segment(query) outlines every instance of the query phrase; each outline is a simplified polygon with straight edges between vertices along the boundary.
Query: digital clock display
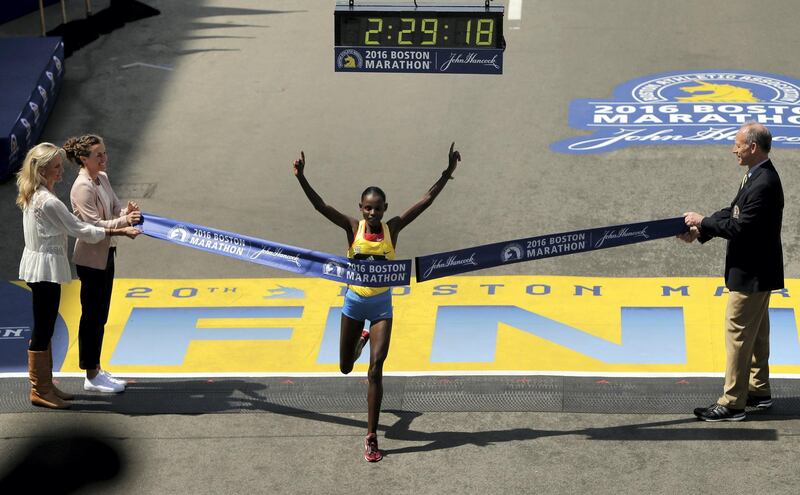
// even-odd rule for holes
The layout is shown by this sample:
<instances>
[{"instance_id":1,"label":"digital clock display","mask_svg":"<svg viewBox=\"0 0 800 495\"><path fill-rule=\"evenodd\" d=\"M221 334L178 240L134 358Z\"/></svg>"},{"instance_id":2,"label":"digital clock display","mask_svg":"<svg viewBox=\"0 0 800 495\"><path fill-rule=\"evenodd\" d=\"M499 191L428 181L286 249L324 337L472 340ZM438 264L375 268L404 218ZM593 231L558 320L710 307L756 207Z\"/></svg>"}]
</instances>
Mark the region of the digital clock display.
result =
<instances>
[{"instance_id":1,"label":"digital clock display","mask_svg":"<svg viewBox=\"0 0 800 495\"><path fill-rule=\"evenodd\" d=\"M503 7L419 7L359 6L355 7L337 6L335 13L335 46L430 48L504 48L502 32Z\"/></svg>"}]
</instances>

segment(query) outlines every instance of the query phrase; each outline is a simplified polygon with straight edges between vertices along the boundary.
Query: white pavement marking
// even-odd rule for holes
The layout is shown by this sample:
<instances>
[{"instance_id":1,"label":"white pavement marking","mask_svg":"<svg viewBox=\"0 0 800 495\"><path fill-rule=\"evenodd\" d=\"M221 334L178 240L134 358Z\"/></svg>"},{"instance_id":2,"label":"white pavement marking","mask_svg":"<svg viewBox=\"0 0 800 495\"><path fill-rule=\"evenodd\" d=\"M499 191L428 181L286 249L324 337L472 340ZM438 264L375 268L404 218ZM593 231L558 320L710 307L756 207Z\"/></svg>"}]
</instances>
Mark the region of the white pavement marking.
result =
<instances>
[{"instance_id":1,"label":"white pavement marking","mask_svg":"<svg viewBox=\"0 0 800 495\"><path fill-rule=\"evenodd\" d=\"M454 371L426 371L384 372L383 376L408 377L441 376L545 376L568 377L605 378L722 378L723 372L585 372L563 371L521 371L517 370L499 371L472 371L456 370ZM142 372L119 373L115 372L113 376L124 378L226 378L261 377L265 378L292 377L344 377L340 372L210 372L164 373ZM1 372L0 379L15 378L28 378L28 372ZM769 377L779 379L800 379L800 374L784 373L772 373ZM85 377L85 372L53 372L54 377ZM367 372L352 372L346 376L363 378L367 376Z\"/></svg>"},{"instance_id":2,"label":"white pavement marking","mask_svg":"<svg viewBox=\"0 0 800 495\"><path fill-rule=\"evenodd\" d=\"M509 0L508 15L508 20L521 20L522 8L522 0Z\"/></svg>"},{"instance_id":3,"label":"white pavement marking","mask_svg":"<svg viewBox=\"0 0 800 495\"><path fill-rule=\"evenodd\" d=\"M127 69L138 66L170 71L173 71L174 69L170 67L166 66L155 65L141 62L134 62L136 63L127 64L120 67L123 69Z\"/></svg>"}]
</instances>

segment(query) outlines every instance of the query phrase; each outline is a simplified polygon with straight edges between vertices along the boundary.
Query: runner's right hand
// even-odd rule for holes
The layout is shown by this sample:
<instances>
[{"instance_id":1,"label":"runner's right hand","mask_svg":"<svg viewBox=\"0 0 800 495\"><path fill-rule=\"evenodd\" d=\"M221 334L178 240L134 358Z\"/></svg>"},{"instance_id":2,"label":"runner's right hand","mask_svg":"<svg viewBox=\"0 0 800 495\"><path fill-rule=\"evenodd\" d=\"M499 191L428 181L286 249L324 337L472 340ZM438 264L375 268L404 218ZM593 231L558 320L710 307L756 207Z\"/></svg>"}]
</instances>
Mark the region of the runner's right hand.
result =
<instances>
[{"instance_id":1,"label":"runner's right hand","mask_svg":"<svg viewBox=\"0 0 800 495\"><path fill-rule=\"evenodd\" d=\"M305 161L304 152L301 150L300 159L294 161L293 166L293 172L296 177L302 176L304 172Z\"/></svg>"}]
</instances>

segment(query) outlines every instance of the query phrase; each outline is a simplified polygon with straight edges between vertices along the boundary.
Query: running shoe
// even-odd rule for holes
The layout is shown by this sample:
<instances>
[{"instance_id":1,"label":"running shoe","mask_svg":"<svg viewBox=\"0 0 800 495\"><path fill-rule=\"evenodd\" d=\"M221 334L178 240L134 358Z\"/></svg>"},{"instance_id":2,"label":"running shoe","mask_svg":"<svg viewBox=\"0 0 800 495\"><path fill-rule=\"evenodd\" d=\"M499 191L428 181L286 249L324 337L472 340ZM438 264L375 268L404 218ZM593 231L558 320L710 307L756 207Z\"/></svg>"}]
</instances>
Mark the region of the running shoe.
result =
<instances>
[{"instance_id":1,"label":"running shoe","mask_svg":"<svg viewBox=\"0 0 800 495\"><path fill-rule=\"evenodd\" d=\"M359 358L362 352L364 347L369 340L370 334L368 330L362 330L362 333L357 344L355 354L354 363Z\"/></svg>"},{"instance_id":2,"label":"running shoe","mask_svg":"<svg viewBox=\"0 0 800 495\"><path fill-rule=\"evenodd\" d=\"M367 462L376 462L380 461L383 457L383 453L379 450L378 446L378 442L376 433L371 433L366 436L365 441L365 452L364 457Z\"/></svg>"},{"instance_id":3,"label":"running shoe","mask_svg":"<svg viewBox=\"0 0 800 495\"><path fill-rule=\"evenodd\" d=\"M99 373L92 379L86 377L84 383L84 390L106 393L119 393L124 391L125 387L118 383L110 381L103 373Z\"/></svg>"},{"instance_id":4,"label":"running shoe","mask_svg":"<svg viewBox=\"0 0 800 495\"><path fill-rule=\"evenodd\" d=\"M98 372L102 374L110 381L119 384L126 388L128 384L125 380L112 376L112 374L107 371L103 369L102 369Z\"/></svg>"},{"instance_id":5,"label":"running shoe","mask_svg":"<svg viewBox=\"0 0 800 495\"><path fill-rule=\"evenodd\" d=\"M716 403L706 408L698 408L694 410L694 414L702 421L716 422L723 421L739 421L744 420L746 416L744 409L731 409Z\"/></svg>"},{"instance_id":6,"label":"running shoe","mask_svg":"<svg viewBox=\"0 0 800 495\"><path fill-rule=\"evenodd\" d=\"M747 407L754 407L758 409L767 409L771 407L773 403L772 399L770 395L764 396L752 396L748 397L746 404Z\"/></svg>"}]
</instances>

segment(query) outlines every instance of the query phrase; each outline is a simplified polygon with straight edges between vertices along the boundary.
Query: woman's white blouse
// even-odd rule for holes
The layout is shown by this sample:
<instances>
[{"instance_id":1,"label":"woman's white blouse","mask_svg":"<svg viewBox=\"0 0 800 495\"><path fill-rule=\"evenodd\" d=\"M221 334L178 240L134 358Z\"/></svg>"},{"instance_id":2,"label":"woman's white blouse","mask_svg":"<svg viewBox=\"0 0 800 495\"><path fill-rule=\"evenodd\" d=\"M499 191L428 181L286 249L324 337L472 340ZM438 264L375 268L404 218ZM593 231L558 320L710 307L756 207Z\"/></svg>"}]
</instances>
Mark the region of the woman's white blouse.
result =
<instances>
[{"instance_id":1,"label":"woman's white blouse","mask_svg":"<svg viewBox=\"0 0 800 495\"><path fill-rule=\"evenodd\" d=\"M78 220L56 196L42 186L34 194L29 204L23 211L23 226L25 246L20 263L19 278L27 282L45 282L66 283L72 280L67 249L67 235L75 237L89 243L97 243L105 237L105 229Z\"/></svg>"}]
</instances>

